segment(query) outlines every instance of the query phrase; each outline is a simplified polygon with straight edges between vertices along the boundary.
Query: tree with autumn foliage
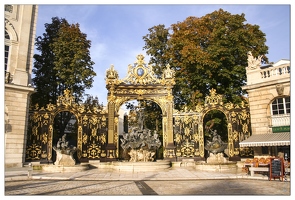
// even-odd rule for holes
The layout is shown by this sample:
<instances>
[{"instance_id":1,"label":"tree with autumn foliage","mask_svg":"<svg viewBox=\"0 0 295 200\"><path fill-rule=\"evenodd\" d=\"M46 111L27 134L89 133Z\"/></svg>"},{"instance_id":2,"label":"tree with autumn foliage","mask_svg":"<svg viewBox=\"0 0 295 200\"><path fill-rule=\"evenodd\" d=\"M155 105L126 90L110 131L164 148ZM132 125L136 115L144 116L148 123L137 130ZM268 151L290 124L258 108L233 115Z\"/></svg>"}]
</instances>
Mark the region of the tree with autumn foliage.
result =
<instances>
[{"instance_id":1,"label":"tree with autumn foliage","mask_svg":"<svg viewBox=\"0 0 295 200\"><path fill-rule=\"evenodd\" d=\"M96 74L93 70L94 63L91 59L90 54L91 41L87 39L87 35L81 32L78 24L69 24L66 19L62 18L54 17L51 24L47 23L45 25L45 32L43 35L36 38L36 48L40 53L34 54L34 67L32 71L34 75L32 81L37 91L31 97L32 106L38 104L40 108L47 105L49 103L56 104L58 96L63 95L65 90L68 89L75 98L76 103L81 102L85 94L85 89L88 89L92 87L93 79ZM54 130L57 136L54 141L61 137L69 124L69 122L75 118L72 113L68 111L58 113L55 117ZM88 96L85 102L88 106L100 106L97 98L95 98ZM76 138L76 129L73 129L72 133L68 138Z\"/></svg>"},{"instance_id":2,"label":"tree with autumn foliage","mask_svg":"<svg viewBox=\"0 0 295 200\"><path fill-rule=\"evenodd\" d=\"M40 106L44 106L50 102L55 104L58 96L62 95L65 89L70 89L77 102L82 100L85 90L92 87L93 79L96 74L93 70L94 63L91 59L90 54L91 41L87 39L87 35L81 32L78 24L69 24L66 19L62 18L54 17L51 24L45 23L45 32L43 35L36 38L36 48L41 54L34 54L34 67L32 71L35 77L31 80L38 91L32 95L32 103L34 106L37 102Z\"/></svg>"},{"instance_id":3,"label":"tree with autumn foliage","mask_svg":"<svg viewBox=\"0 0 295 200\"><path fill-rule=\"evenodd\" d=\"M161 75L167 63L176 71L175 78L176 84L173 90L175 105L178 109L185 105L189 108L193 108L197 102L202 100L210 93L210 89L214 88L218 94L223 94L223 98L228 102L238 103L242 101L242 97L245 93L240 86L246 85L247 52L251 51L254 56L263 55L262 62L267 63L269 59L265 56L268 52L268 48L265 43L266 41L265 34L260 30L258 25L253 25L246 23L245 14L236 14L234 15L221 9L201 17L196 17L190 16L183 21L172 25L168 29L163 25L158 25L149 29L149 34L143 37L146 45L142 48L147 50L147 54L151 56L149 64L154 65L155 73Z\"/></svg>"}]
</instances>

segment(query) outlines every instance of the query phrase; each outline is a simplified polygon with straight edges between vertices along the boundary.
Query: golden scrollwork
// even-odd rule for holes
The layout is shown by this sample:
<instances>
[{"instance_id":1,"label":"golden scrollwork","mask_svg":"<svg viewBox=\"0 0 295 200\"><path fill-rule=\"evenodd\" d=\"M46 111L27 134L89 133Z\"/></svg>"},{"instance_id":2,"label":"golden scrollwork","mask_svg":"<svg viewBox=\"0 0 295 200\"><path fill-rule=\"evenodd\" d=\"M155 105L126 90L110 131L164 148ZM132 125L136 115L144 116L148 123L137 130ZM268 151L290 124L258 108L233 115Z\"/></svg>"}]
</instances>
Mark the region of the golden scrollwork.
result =
<instances>
[{"instance_id":1,"label":"golden scrollwork","mask_svg":"<svg viewBox=\"0 0 295 200\"><path fill-rule=\"evenodd\" d=\"M72 95L70 90L69 89L65 89L67 90L64 90L64 95L62 95L58 96L57 102L57 106L63 105L67 107L70 106L71 106L75 103L74 101L75 99L73 95Z\"/></svg>"},{"instance_id":2,"label":"golden scrollwork","mask_svg":"<svg viewBox=\"0 0 295 200\"><path fill-rule=\"evenodd\" d=\"M43 144L47 144L48 140L48 134L47 133L43 133L42 136L42 142Z\"/></svg>"},{"instance_id":3,"label":"golden scrollwork","mask_svg":"<svg viewBox=\"0 0 295 200\"><path fill-rule=\"evenodd\" d=\"M190 133L191 131L189 127L186 127L184 130L184 135L186 136L190 136Z\"/></svg>"},{"instance_id":4,"label":"golden scrollwork","mask_svg":"<svg viewBox=\"0 0 295 200\"><path fill-rule=\"evenodd\" d=\"M46 111L47 109L49 112L57 108L56 107L56 106L50 103L48 104L47 105Z\"/></svg>"},{"instance_id":5,"label":"golden scrollwork","mask_svg":"<svg viewBox=\"0 0 295 200\"><path fill-rule=\"evenodd\" d=\"M87 149L88 157L88 158L92 158L92 159L96 158L100 158L101 149L97 144L93 143L94 144L89 145Z\"/></svg>"},{"instance_id":6,"label":"golden scrollwork","mask_svg":"<svg viewBox=\"0 0 295 200\"><path fill-rule=\"evenodd\" d=\"M77 109L79 113L84 113L85 111L85 106L83 105L79 105Z\"/></svg>"},{"instance_id":7,"label":"golden scrollwork","mask_svg":"<svg viewBox=\"0 0 295 200\"><path fill-rule=\"evenodd\" d=\"M145 61L144 60L144 56L141 54L140 53L137 57L137 61L134 62L134 65L129 64L128 67L128 73L127 77L120 81L121 82L127 84L138 85L157 84L161 81L156 77L154 73L151 65L146 65Z\"/></svg>"},{"instance_id":8,"label":"golden scrollwork","mask_svg":"<svg viewBox=\"0 0 295 200\"><path fill-rule=\"evenodd\" d=\"M180 119L182 119L178 116L177 116L173 119L175 119L175 125L178 126L180 125Z\"/></svg>"},{"instance_id":9,"label":"golden scrollwork","mask_svg":"<svg viewBox=\"0 0 295 200\"><path fill-rule=\"evenodd\" d=\"M89 123L92 125L96 125L99 121L97 116L93 116L89 119Z\"/></svg>"},{"instance_id":10,"label":"golden scrollwork","mask_svg":"<svg viewBox=\"0 0 295 200\"><path fill-rule=\"evenodd\" d=\"M164 78L167 79L174 79L175 75L175 71L171 69L169 64L167 64L166 67L166 69L164 69L163 74L164 74Z\"/></svg>"},{"instance_id":11,"label":"golden scrollwork","mask_svg":"<svg viewBox=\"0 0 295 200\"><path fill-rule=\"evenodd\" d=\"M82 122L85 127L88 123L88 116L86 115L84 115L82 119Z\"/></svg>"},{"instance_id":12,"label":"golden scrollwork","mask_svg":"<svg viewBox=\"0 0 295 200\"><path fill-rule=\"evenodd\" d=\"M109 68L106 72L106 79L118 79L119 78L118 73L114 68L114 65L111 65L110 70Z\"/></svg>"},{"instance_id":13,"label":"golden scrollwork","mask_svg":"<svg viewBox=\"0 0 295 200\"><path fill-rule=\"evenodd\" d=\"M240 119L243 120L247 120L245 119L249 118L250 114L245 110L242 110L242 111L239 116Z\"/></svg>"},{"instance_id":14,"label":"golden scrollwork","mask_svg":"<svg viewBox=\"0 0 295 200\"><path fill-rule=\"evenodd\" d=\"M234 148L234 152L233 150L235 156L238 156L240 152L239 149L240 148Z\"/></svg>"},{"instance_id":15,"label":"golden scrollwork","mask_svg":"<svg viewBox=\"0 0 295 200\"><path fill-rule=\"evenodd\" d=\"M37 136L38 134L38 126L33 126L32 129L32 134L33 136Z\"/></svg>"},{"instance_id":16,"label":"golden scrollwork","mask_svg":"<svg viewBox=\"0 0 295 200\"><path fill-rule=\"evenodd\" d=\"M87 134L84 133L82 137L82 142L85 146L86 145L88 141L88 137Z\"/></svg>"},{"instance_id":17,"label":"golden scrollwork","mask_svg":"<svg viewBox=\"0 0 295 200\"><path fill-rule=\"evenodd\" d=\"M185 124L189 124L192 120L193 119L189 116L185 116L183 119L183 121Z\"/></svg>"},{"instance_id":18,"label":"golden scrollwork","mask_svg":"<svg viewBox=\"0 0 295 200\"><path fill-rule=\"evenodd\" d=\"M175 133L175 139L173 140L177 143L180 143L182 138L181 134L177 133L176 135Z\"/></svg>"},{"instance_id":19,"label":"golden scrollwork","mask_svg":"<svg viewBox=\"0 0 295 200\"><path fill-rule=\"evenodd\" d=\"M100 141L102 145L106 143L106 134L103 133L103 134L99 136L99 141Z\"/></svg>"},{"instance_id":20,"label":"golden scrollwork","mask_svg":"<svg viewBox=\"0 0 295 200\"><path fill-rule=\"evenodd\" d=\"M194 116L193 114L193 120L195 123L199 123L200 121L200 116L195 114Z\"/></svg>"},{"instance_id":21,"label":"golden scrollwork","mask_svg":"<svg viewBox=\"0 0 295 200\"><path fill-rule=\"evenodd\" d=\"M242 129L243 133L248 133L249 132L249 128L247 123L243 123L242 125Z\"/></svg>"},{"instance_id":22,"label":"golden scrollwork","mask_svg":"<svg viewBox=\"0 0 295 200\"><path fill-rule=\"evenodd\" d=\"M197 132L193 134L193 139L195 142L199 141L199 136L198 132Z\"/></svg>"},{"instance_id":23,"label":"golden scrollwork","mask_svg":"<svg viewBox=\"0 0 295 200\"><path fill-rule=\"evenodd\" d=\"M231 102L225 104L225 108L228 110L230 110L234 108L234 104Z\"/></svg>"},{"instance_id":24,"label":"golden scrollwork","mask_svg":"<svg viewBox=\"0 0 295 200\"><path fill-rule=\"evenodd\" d=\"M233 141L237 142L238 140L239 142L239 134L237 130L234 130L232 133Z\"/></svg>"},{"instance_id":25,"label":"golden scrollwork","mask_svg":"<svg viewBox=\"0 0 295 200\"><path fill-rule=\"evenodd\" d=\"M168 135L166 130L167 124L167 117L163 117L162 121L163 125L163 130L164 128L163 135L163 144L167 144L168 142Z\"/></svg>"},{"instance_id":26,"label":"golden scrollwork","mask_svg":"<svg viewBox=\"0 0 295 200\"><path fill-rule=\"evenodd\" d=\"M83 130L82 126L78 126L78 132L77 136L78 134L77 142L77 146L78 150L77 153L77 157L80 159L82 156L82 138Z\"/></svg>"},{"instance_id":27,"label":"golden scrollwork","mask_svg":"<svg viewBox=\"0 0 295 200\"><path fill-rule=\"evenodd\" d=\"M195 111L199 113L204 109L202 105L199 103L198 103L195 108Z\"/></svg>"},{"instance_id":28,"label":"golden scrollwork","mask_svg":"<svg viewBox=\"0 0 295 200\"><path fill-rule=\"evenodd\" d=\"M29 159L36 160L40 159L41 151L41 146L36 144L31 144L33 145L28 146L26 150L26 157Z\"/></svg>"},{"instance_id":29,"label":"golden scrollwork","mask_svg":"<svg viewBox=\"0 0 295 200\"><path fill-rule=\"evenodd\" d=\"M190 142L187 140L186 140L182 148L181 147L182 156L185 157L193 157L194 155L195 150L194 148L194 144Z\"/></svg>"},{"instance_id":30,"label":"golden scrollwork","mask_svg":"<svg viewBox=\"0 0 295 200\"><path fill-rule=\"evenodd\" d=\"M216 94L216 89L213 89L213 87L210 91L210 96L206 96L205 99L205 105L209 105L214 106L218 104L221 105L223 104L222 99L222 95L218 94Z\"/></svg>"}]
</instances>

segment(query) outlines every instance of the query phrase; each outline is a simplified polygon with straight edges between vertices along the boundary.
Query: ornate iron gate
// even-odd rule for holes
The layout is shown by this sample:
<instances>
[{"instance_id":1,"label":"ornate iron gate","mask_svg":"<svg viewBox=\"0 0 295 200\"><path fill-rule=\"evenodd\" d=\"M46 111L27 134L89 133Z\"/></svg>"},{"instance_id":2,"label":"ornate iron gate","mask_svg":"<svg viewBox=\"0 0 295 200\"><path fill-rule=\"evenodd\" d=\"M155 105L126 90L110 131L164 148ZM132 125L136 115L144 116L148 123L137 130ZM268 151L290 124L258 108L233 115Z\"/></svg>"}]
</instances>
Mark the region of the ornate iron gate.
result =
<instances>
[{"instance_id":1,"label":"ornate iron gate","mask_svg":"<svg viewBox=\"0 0 295 200\"><path fill-rule=\"evenodd\" d=\"M59 96L56 105L51 104L47 104L46 108L42 107L40 109L37 104L30 112L26 151L26 162L39 161L42 163L52 163L52 153L54 130L54 119L59 112L70 112L76 117L77 123L77 156L80 162L87 162L90 160L100 160L106 157L107 131L107 110L100 110L96 107L91 108L88 106L75 103L74 97L69 90L65 90L63 95Z\"/></svg>"},{"instance_id":2,"label":"ornate iron gate","mask_svg":"<svg viewBox=\"0 0 295 200\"><path fill-rule=\"evenodd\" d=\"M177 158L194 158L194 160L205 160L204 139L204 118L206 114L212 110L218 110L225 114L227 120L228 142L228 152L229 160L240 160L240 156L247 156L252 153L253 153L251 149L240 148L239 143L251 135L250 119L249 106L247 102L242 102L241 105L235 105L232 103L223 103L221 95L217 94L215 89L210 89L210 95L206 97L204 105L197 104L194 110L180 112L175 110L173 115L174 121L174 140L176 148L176 154Z\"/></svg>"}]
</instances>

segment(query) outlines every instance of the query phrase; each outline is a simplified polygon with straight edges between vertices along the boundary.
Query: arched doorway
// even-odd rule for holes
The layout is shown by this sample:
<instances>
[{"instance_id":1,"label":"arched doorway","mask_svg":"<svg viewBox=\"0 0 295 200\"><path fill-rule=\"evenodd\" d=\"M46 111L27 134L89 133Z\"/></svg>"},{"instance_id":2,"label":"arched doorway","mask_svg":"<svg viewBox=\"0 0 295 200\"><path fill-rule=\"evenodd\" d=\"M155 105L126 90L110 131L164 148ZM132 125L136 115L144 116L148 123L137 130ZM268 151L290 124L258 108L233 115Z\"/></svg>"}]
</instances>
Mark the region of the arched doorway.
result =
<instances>
[{"instance_id":1,"label":"arched doorway","mask_svg":"<svg viewBox=\"0 0 295 200\"><path fill-rule=\"evenodd\" d=\"M124 103L121 107L119 113L119 125L118 129L119 137L119 160L129 161L131 157L129 153L131 148L126 141L130 142L134 145L135 140L138 144L138 149L148 149L148 145L152 146L155 154L153 157L153 160L163 159L163 143L162 114L162 110L160 106L156 103L150 100L142 100L138 101L136 100L132 100ZM134 135L133 133L136 129L138 134L136 138L132 138L127 139L130 135ZM153 146L157 140L162 141L160 146L157 142L157 147ZM147 141L147 137L151 139L150 141ZM139 136L143 133L142 137Z\"/></svg>"},{"instance_id":2,"label":"arched doorway","mask_svg":"<svg viewBox=\"0 0 295 200\"><path fill-rule=\"evenodd\" d=\"M57 146L58 141L62 138L66 138L67 143L68 147L73 146L77 147L78 133L78 120L76 116L71 112L69 111L60 111L54 116L53 125L53 135L52 140L53 146ZM52 150L52 162L54 163L56 160L56 152ZM76 151L73 155L74 160L75 158L76 163L80 163L79 159L78 158L77 153Z\"/></svg>"},{"instance_id":3,"label":"arched doorway","mask_svg":"<svg viewBox=\"0 0 295 200\"><path fill-rule=\"evenodd\" d=\"M111 161L117 159L119 154L119 139L117 127L118 123L118 112L121 105L125 102L131 100L149 100L155 102L161 108L163 120L162 119L163 141L164 152L163 155L164 159L175 159L175 149L173 141L173 102L172 89L175 83L174 78L174 71L167 65L162 78L158 78L153 74L152 66L146 65L143 55L139 54L134 65L128 65L128 73L127 77L123 79L119 79L118 72L115 70L113 65L106 71L106 86L108 90L108 144L106 149L107 151L107 160Z\"/></svg>"},{"instance_id":4,"label":"arched doorway","mask_svg":"<svg viewBox=\"0 0 295 200\"><path fill-rule=\"evenodd\" d=\"M226 115L221 111L217 109L215 109L208 111L204 116L203 123L204 131L203 129L204 135L204 142L205 144L208 142L212 141L213 137L214 137L214 133L217 133L220 137L221 141L228 143L228 121ZM205 157L206 159L209 155L209 152L205 151ZM226 148L225 152L221 152L226 154L224 155L228 157L228 153Z\"/></svg>"}]
</instances>

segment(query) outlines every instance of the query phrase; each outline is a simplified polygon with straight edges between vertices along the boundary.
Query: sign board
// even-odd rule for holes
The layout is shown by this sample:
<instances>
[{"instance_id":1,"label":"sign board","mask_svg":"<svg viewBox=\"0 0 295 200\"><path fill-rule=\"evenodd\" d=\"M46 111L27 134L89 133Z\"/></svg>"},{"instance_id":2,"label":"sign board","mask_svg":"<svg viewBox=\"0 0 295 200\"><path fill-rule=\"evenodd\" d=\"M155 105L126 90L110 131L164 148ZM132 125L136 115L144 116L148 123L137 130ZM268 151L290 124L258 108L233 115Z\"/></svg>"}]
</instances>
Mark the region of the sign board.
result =
<instances>
[{"instance_id":1,"label":"sign board","mask_svg":"<svg viewBox=\"0 0 295 200\"><path fill-rule=\"evenodd\" d=\"M284 160L281 158L271 158L271 161L269 167L269 180L278 178L282 181L283 181L284 175Z\"/></svg>"},{"instance_id":2,"label":"sign board","mask_svg":"<svg viewBox=\"0 0 295 200\"><path fill-rule=\"evenodd\" d=\"M290 132L290 126L280 126L278 127L272 127L272 131L273 133L286 132Z\"/></svg>"}]
</instances>

